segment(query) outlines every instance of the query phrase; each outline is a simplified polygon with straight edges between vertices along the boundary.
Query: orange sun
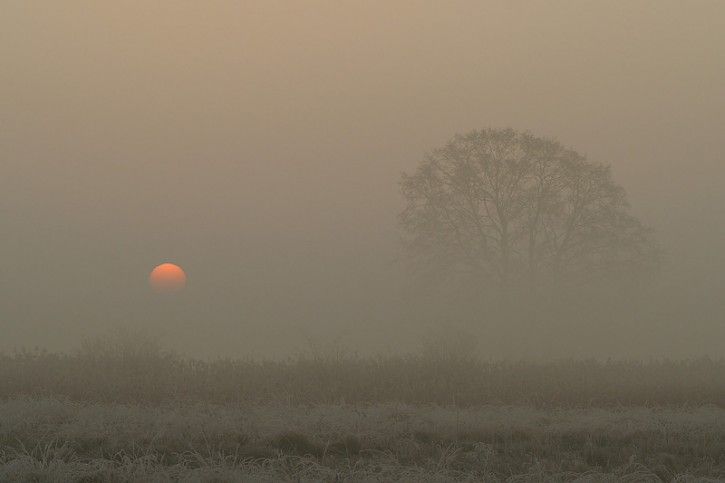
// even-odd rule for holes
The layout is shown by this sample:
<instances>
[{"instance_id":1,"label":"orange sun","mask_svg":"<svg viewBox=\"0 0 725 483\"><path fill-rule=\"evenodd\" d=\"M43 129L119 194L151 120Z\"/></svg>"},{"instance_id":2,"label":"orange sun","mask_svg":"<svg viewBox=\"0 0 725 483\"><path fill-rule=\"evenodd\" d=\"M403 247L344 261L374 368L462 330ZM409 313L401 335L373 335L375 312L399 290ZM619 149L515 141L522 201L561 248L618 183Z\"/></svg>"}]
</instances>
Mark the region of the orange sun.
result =
<instances>
[{"instance_id":1,"label":"orange sun","mask_svg":"<svg viewBox=\"0 0 725 483\"><path fill-rule=\"evenodd\" d=\"M170 263L164 263L154 268L150 274L149 278L152 288L158 292L169 293L180 291L185 285L186 281L186 276L183 270L177 265Z\"/></svg>"}]
</instances>

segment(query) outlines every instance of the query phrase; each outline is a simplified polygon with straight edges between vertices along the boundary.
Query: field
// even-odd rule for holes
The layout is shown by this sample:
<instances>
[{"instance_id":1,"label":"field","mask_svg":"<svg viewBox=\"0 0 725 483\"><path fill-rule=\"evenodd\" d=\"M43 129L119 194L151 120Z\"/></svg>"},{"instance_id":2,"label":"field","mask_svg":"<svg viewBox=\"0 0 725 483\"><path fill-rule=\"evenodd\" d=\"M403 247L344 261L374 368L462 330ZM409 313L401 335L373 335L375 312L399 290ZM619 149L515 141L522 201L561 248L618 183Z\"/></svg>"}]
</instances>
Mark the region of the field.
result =
<instances>
[{"instance_id":1,"label":"field","mask_svg":"<svg viewBox=\"0 0 725 483\"><path fill-rule=\"evenodd\" d=\"M479 362L469 358L414 356L367 359L337 354L305 356L281 362L199 361L153 350L85 351L63 355L31 350L0 356L0 481L92 482L97 481L331 481L725 481L725 362L703 359L684 362L653 361L649 363L576 361L543 364Z\"/></svg>"}]
</instances>

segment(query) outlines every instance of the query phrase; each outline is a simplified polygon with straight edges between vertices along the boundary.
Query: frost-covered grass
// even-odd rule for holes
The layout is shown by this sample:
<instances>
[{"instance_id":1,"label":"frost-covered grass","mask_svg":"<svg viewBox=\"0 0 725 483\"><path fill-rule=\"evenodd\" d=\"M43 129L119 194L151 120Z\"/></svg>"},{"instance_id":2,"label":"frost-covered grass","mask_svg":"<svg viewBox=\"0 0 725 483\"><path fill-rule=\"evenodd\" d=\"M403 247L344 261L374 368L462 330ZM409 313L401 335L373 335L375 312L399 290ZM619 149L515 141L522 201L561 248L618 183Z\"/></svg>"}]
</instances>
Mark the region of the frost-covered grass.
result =
<instances>
[{"instance_id":1,"label":"frost-covered grass","mask_svg":"<svg viewBox=\"0 0 725 483\"><path fill-rule=\"evenodd\" d=\"M69 355L27 350L0 356L0 482L276 481L408 481L413 482L518 481L725 481L725 360L631 362L564 361L547 363L485 362L469 357L408 356L361 358L344 353L312 354L285 361L193 360L133 341L129 344L94 344Z\"/></svg>"},{"instance_id":2,"label":"frost-covered grass","mask_svg":"<svg viewBox=\"0 0 725 483\"><path fill-rule=\"evenodd\" d=\"M722 481L725 477L725 410L712 406L692 408L651 408L637 407L560 409L517 406L450 407L390 403L369 405L209 404L174 403L157 405L91 403L57 399L20 397L0 402L0 481L451 481Z\"/></svg>"}]
</instances>

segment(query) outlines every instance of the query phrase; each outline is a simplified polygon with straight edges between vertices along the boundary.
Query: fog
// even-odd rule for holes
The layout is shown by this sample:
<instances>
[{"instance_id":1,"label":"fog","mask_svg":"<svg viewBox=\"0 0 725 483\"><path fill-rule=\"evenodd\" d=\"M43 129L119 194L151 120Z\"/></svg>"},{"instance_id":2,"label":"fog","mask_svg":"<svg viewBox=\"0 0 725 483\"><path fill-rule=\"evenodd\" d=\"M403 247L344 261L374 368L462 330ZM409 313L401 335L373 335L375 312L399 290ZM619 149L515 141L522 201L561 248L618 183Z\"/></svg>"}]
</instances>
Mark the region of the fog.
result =
<instances>
[{"instance_id":1,"label":"fog","mask_svg":"<svg viewBox=\"0 0 725 483\"><path fill-rule=\"evenodd\" d=\"M0 350L34 346L71 351L83 337L108 333L118 326L143 328L174 350L200 357L283 357L316 345L334 344L362 353L418 350L423 336L438 327L459 328L477 335L485 357L620 357L624 358L724 356L725 260L725 3L716 1L394 2L181 2L2 1L0 9ZM634 215L655 229L666 258L660 274L618 317L589 317L596 309L581 311L581 325L540 319L536 331L509 330L505 319L472 312L442 297L421 296L400 263L398 215L405 206L399 190L400 173L414 171L426 154L460 132L503 126L554 138L593 161L611 164L615 180L627 190ZM163 297L149 289L148 272L162 262L178 263L189 280L184 292Z\"/></svg>"}]
</instances>

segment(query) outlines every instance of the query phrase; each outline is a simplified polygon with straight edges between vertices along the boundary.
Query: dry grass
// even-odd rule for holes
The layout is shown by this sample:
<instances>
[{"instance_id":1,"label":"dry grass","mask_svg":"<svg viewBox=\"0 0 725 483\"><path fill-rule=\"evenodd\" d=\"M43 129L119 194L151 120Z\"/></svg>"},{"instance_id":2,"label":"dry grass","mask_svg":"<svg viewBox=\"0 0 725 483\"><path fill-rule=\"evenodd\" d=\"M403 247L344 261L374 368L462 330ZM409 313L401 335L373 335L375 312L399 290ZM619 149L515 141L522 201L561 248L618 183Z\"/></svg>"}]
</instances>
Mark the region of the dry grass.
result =
<instances>
[{"instance_id":1,"label":"dry grass","mask_svg":"<svg viewBox=\"0 0 725 483\"><path fill-rule=\"evenodd\" d=\"M171 404L155 406L86 403L49 399L16 398L0 403L0 481L297 481L705 481L725 478L725 410L713 407L692 408L546 409L517 406L496 406L469 408L383 404L364 406L332 405L245 405Z\"/></svg>"},{"instance_id":2,"label":"dry grass","mask_svg":"<svg viewBox=\"0 0 725 483\"><path fill-rule=\"evenodd\" d=\"M633 362L485 363L470 359L414 356L364 359L337 353L332 357L319 354L281 362L190 360L148 346L139 352L137 344L124 349L94 346L73 354L50 354L39 350L0 356L0 482L91 482L356 481L456 482L461 481L638 481L725 481L725 362L703 359L684 362Z\"/></svg>"}]
</instances>

